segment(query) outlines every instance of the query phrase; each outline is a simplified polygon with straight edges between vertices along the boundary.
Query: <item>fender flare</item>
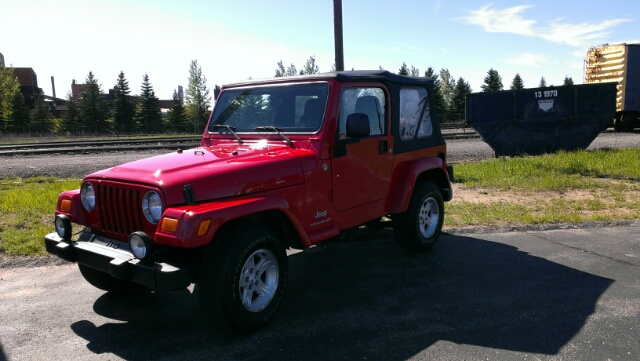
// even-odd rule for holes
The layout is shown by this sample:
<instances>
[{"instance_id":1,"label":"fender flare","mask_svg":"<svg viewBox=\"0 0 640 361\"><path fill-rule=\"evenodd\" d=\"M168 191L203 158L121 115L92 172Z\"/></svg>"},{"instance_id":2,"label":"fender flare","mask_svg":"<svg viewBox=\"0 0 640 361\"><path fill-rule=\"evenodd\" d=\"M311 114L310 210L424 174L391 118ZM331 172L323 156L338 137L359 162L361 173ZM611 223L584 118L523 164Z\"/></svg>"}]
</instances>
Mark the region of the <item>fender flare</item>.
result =
<instances>
[{"instance_id":1,"label":"fender flare","mask_svg":"<svg viewBox=\"0 0 640 361\"><path fill-rule=\"evenodd\" d=\"M247 197L247 198L224 201L220 200L199 205L169 208L164 212L163 217L178 219L178 230L174 235L161 230L162 220L158 225L155 238L156 242L163 244L185 248L190 248L203 246L211 242L218 230L225 224L234 220L269 211L277 211L284 215L289 221L301 240L302 244L307 247L311 245L310 241L300 222L290 209L288 202L284 198L274 197ZM203 235L198 236L199 225L205 220L211 220L208 230Z\"/></svg>"},{"instance_id":2,"label":"fender flare","mask_svg":"<svg viewBox=\"0 0 640 361\"><path fill-rule=\"evenodd\" d=\"M404 212L408 208L411 198L413 192L419 177L426 172L436 172L438 180L434 180L444 193L451 193L451 186L448 172L441 158L434 157L420 159L413 162L407 162L397 167L392 177L390 197L388 198L387 207L389 214L395 214ZM451 200L450 196L443 195L446 201Z\"/></svg>"}]
</instances>

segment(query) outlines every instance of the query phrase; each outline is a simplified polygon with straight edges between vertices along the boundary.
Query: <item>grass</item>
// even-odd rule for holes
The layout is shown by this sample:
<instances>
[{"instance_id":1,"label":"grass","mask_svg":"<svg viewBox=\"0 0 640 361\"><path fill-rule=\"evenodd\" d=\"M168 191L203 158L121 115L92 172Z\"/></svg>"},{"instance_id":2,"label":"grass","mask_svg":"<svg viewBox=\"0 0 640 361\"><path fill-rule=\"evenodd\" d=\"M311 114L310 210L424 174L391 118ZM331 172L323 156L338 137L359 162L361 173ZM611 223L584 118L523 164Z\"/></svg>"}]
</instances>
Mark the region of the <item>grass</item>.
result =
<instances>
[{"instance_id":1,"label":"grass","mask_svg":"<svg viewBox=\"0 0 640 361\"><path fill-rule=\"evenodd\" d=\"M455 166L455 176L462 193L471 193L484 196L471 199L456 197L455 191L453 201L447 205L447 216L445 223L447 227L454 227L573 222L603 221L640 219L640 149L621 149L572 152L566 152L535 157L503 158Z\"/></svg>"},{"instance_id":2,"label":"grass","mask_svg":"<svg viewBox=\"0 0 640 361\"><path fill-rule=\"evenodd\" d=\"M53 225L54 213L58 196L63 191L80 187L80 181L75 179L59 179L48 177L34 177L26 179L15 178L11 179L0 179L0 229L0 252L9 255L30 255L45 254L43 236L54 231Z\"/></svg>"},{"instance_id":3,"label":"grass","mask_svg":"<svg viewBox=\"0 0 640 361\"><path fill-rule=\"evenodd\" d=\"M445 227L466 227L496 225L519 225L526 224L640 219L640 149L622 149L573 152L533 157L502 158L473 163L455 165L456 190L453 200L446 205ZM0 254L11 255L36 255L45 253L43 235L54 231L53 218L58 194L63 191L78 188L81 182L76 179L62 179L38 177L25 179L0 179Z\"/></svg>"}]
</instances>

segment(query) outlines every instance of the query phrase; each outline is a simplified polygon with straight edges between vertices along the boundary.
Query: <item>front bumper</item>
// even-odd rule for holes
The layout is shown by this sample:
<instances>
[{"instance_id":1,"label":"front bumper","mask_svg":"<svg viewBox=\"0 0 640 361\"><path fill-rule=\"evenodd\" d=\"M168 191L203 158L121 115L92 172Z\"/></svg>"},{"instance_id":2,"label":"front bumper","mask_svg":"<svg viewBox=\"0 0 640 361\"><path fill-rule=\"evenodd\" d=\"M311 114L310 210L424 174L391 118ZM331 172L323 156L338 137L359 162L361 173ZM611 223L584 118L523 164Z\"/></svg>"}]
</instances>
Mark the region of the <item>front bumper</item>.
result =
<instances>
[{"instance_id":1,"label":"front bumper","mask_svg":"<svg viewBox=\"0 0 640 361\"><path fill-rule=\"evenodd\" d=\"M178 290L189 286L191 282L190 270L186 267L182 267L165 263L149 262L144 262L134 258L130 251L127 243L100 236L90 231L84 231L77 240L65 241L55 233L50 233L44 237L45 245L48 252L68 261L81 264L109 274L115 278L135 282L155 290Z\"/></svg>"}]
</instances>

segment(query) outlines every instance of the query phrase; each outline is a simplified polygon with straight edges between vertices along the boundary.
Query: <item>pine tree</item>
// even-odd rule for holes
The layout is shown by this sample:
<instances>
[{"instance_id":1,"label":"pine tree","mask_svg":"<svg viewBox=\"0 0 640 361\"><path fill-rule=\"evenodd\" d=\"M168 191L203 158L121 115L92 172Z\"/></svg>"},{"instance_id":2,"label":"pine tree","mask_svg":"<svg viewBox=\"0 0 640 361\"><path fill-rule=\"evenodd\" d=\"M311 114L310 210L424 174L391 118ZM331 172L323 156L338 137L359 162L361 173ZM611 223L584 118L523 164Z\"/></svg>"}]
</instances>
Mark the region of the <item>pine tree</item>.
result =
<instances>
[{"instance_id":1,"label":"pine tree","mask_svg":"<svg viewBox=\"0 0 640 361\"><path fill-rule=\"evenodd\" d=\"M487 92L495 91L499 91L503 90L502 79L497 70L491 68L488 72L484 79L484 83L481 87L482 91Z\"/></svg>"},{"instance_id":2,"label":"pine tree","mask_svg":"<svg viewBox=\"0 0 640 361\"><path fill-rule=\"evenodd\" d=\"M573 86L574 84L573 79L571 77L567 76L565 76L563 84L563 86Z\"/></svg>"},{"instance_id":3,"label":"pine tree","mask_svg":"<svg viewBox=\"0 0 640 361\"><path fill-rule=\"evenodd\" d=\"M519 90L524 89L524 85L523 80L518 72L514 77L510 87L511 90Z\"/></svg>"},{"instance_id":4,"label":"pine tree","mask_svg":"<svg viewBox=\"0 0 640 361\"><path fill-rule=\"evenodd\" d=\"M11 109L12 116L7 120L6 125L6 129L7 133L11 133L20 134L29 132L30 115L30 111L25 103L24 98L21 92L16 92L12 100L12 111Z\"/></svg>"},{"instance_id":5,"label":"pine tree","mask_svg":"<svg viewBox=\"0 0 640 361\"><path fill-rule=\"evenodd\" d=\"M415 77L420 77L420 73L419 69L411 65L410 71L409 72L410 76Z\"/></svg>"},{"instance_id":6,"label":"pine tree","mask_svg":"<svg viewBox=\"0 0 640 361\"><path fill-rule=\"evenodd\" d=\"M81 97L79 101L79 110L78 119L83 130L92 133L105 133L110 130L107 121L109 114L109 110L103 93L97 80L92 72L90 71L85 81L84 88L81 93Z\"/></svg>"},{"instance_id":7,"label":"pine tree","mask_svg":"<svg viewBox=\"0 0 640 361\"><path fill-rule=\"evenodd\" d=\"M62 120L59 131L74 135L78 134L80 130L80 127L78 123L79 113L78 105L78 101L73 98L71 92L68 92L66 100L66 106L67 110Z\"/></svg>"},{"instance_id":8,"label":"pine tree","mask_svg":"<svg viewBox=\"0 0 640 361\"><path fill-rule=\"evenodd\" d=\"M547 85L546 81L544 77L541 77L540 83L539 83L538 87L543 88L547 87Z\"/></svg>"},{"instance_id":9,"label":"pine tree","mask_svg":"<svg viewBox=\"0 0 640 361\"><path fill-rule=\"evenodd\" d=\"M446 106L442 92L442 83L438 76L432 67L429 67L425 73L425 77L431 78L434 83L433 96L436 109L436 113L440 115L444 115L447 111Z\"/></svg>"},{"instance_id":10,"label":"pine tree","mask_svg":"<svg viewBox=\"0 0 640 361\"><path fill-rule=\"evenodd\" d=\"M139 130L147 134L159 133L163 131L162 126L162 118L159 107L159 100L156 96L152 86L149 80L149 77L146 73L143 77L143 81L141 87L140 101L136 110L135 119Z\"/></svg>"},{"instance_id":11,"label":"pine tree","mask_svg":"<svg viewBox=\"0 0 640 361\"><path fill-rule=\"evenodd\" d=\"M52 116L50 111L47 107L42 96L38 93L35 100L35 108L30 111L30 130L39 134L49 134L53 132Z\"/></svg>"},{"instance_id":12,"label":"pine tree","mask_svg":"<svg viewBox=\"0 0 640 361\"><path fill-rule=\"evenodd\" d=\"M405 62L404 61L401 67L398 71L398 74L401 75L408 76L409 74L409 70Z\"/></svg>"},{"instance_id":13,"label":"pine tree","mask_svg":"<svg viewBox=\"0 0 640 361\"><path fill-rule=\"evenodd\" d=\"M201 69L198 65L197 60L192 60L190 67L190 71L189 82L186 93L186 111L188 120L193 123L194 133L199 133L206 124L209 115L211 103L211 97L206 85L206 78L202 73Z\"/></svg>"},{"instance_id":14,"label":"pine tree","mask_svg":"<svg viewBox=\"0 0 640 361\"><path fill-rule=\"evenodd\" d=\"M466 99L467 95L469 95L472 91L472 90L468 82L466 82L461 76L457 82L455 87L453 96L452 101L453 112L461 113L465 111Z\"/></svg>"},{"instance_id":15,"label":"pine tree","mask_svg":"<svg viewBox=\"0 0 640 361\"><path fill-rule=\"evenodd\" d=\"M125 77L125 74L121 71L118 76L117 82L114 88L115 96L113 108L114 128L117 133L132 133L135 129L135 124L134 120L135 112L134 105L130 95L130 91L129 84Z\"/></svg>"},{"instance_id":16,"label":"pine tree","mask_svg":"<svg viewBox=\"0 0 640 361\"><path fill-rule=\"evenodd\" d=\"M189 125L186 116L185 109L179 96L178 92L174 89L172 100L172 107L168 115L169 125L172 130L180 133L184 133L189 131Z\"/></svg>"}]
</instances>

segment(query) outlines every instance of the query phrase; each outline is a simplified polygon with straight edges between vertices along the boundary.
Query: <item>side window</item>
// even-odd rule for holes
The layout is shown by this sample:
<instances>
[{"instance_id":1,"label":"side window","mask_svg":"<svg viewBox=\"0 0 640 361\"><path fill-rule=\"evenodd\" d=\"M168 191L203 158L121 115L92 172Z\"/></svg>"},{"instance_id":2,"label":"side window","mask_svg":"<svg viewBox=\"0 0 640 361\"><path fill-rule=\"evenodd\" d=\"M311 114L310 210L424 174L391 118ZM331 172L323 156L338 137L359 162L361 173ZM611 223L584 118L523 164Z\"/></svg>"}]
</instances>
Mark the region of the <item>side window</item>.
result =
<instances>
[{"instance_id":1,"label":"side window","mask_svg":"<svg viewBox=\"0 0 640 361\"><path fill-rule=\"evenodd\" d=\"M431 136L433 130L429 106L429 102L426 89L422 88L402 88L400 91L400 135L402 140L411 140L417 137L420 138Z\"/></svg>"},{"instance_id":2,"label":"side window","mask_svg":"<svg viewBox=\"0 0 640 361\"><path fill-rule=\"evenodd\" d=\"M364 87L355 87L353 88L347 88L343 90L341 100L339 122L339 139L347 139L346 130L346 120L349 115L355 113L363 113L368 116L370 127L370 136L386 135L386 123L385 108L386 104L384 91L380 88Z\"/></svg>"}]
</instances>

